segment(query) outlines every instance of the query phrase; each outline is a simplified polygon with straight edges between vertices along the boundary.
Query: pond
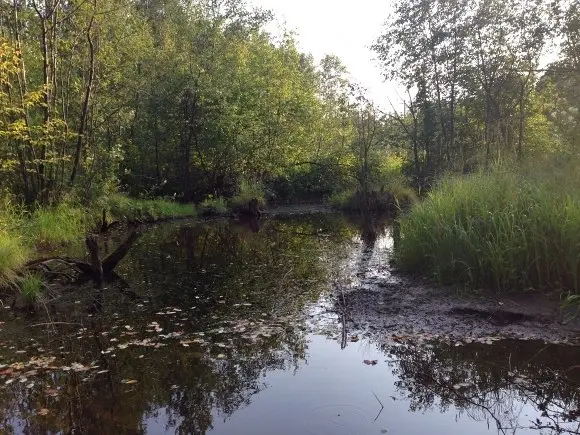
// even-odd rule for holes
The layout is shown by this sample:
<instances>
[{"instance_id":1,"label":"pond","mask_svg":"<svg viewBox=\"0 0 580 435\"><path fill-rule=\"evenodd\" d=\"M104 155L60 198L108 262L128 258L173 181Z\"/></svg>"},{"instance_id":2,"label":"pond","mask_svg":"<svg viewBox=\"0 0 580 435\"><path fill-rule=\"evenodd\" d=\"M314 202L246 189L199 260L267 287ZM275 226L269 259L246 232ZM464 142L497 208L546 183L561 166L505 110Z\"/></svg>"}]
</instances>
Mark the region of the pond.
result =
<instances>
[{"instance_id":1,"label":"pond","mask_svg":"<svg viewBox=\"0 0 580 435\"><path fill-rule=\"evenodd\" d=\"M80 288L31 318L4 308L0 336L0 433L149 434L290 435L307 434L350 435L385 434L545 434L580 433L580 351L577 347L526 341L489 339L484 342L457 343L429 338L380 340L366 329L346 329L340 294L377 281L397 284L397 277L388 263L393 249L392 229L384 222L349 218L331 213L268 218L251 224L224 220L200 223L183 221L157 225L144 234L118 268L123 283L110 284L96 304L92 288Z\"/></svg>"}]
</instances>

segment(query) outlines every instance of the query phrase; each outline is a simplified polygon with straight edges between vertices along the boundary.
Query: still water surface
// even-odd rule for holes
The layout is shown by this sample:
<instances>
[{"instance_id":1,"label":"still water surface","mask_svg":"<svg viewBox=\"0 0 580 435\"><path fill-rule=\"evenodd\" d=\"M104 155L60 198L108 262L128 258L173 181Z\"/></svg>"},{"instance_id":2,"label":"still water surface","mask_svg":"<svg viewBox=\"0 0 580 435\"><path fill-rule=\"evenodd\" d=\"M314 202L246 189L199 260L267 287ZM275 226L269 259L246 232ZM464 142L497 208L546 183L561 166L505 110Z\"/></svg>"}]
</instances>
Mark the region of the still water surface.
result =
<instances>
[{"instance_id":1,"label":"still water surface","mask_svg":"<svg viewBox=\"0 0 580 435\"><path fill-rule=\"evenodd\" d=\"M263 220L258 226L226 221L200 223L180 222L157 226L142 237L118 269L125 283L116 282L105 291L101 312L96 312L91 289L70 293L45 318L17 318L7 309L2 315L0 338L0 433L149 434L279 435L464 434L545 434L578 433L580 365L579 349L533 342L500 341L459 346L435 342L405 342L382 345L360 331L349 331L345 348L340 317L333 313L332 286L354 287L372 279L393 279L388 263L392 245L389 227L377 221L358 221L338 215L322 214Z\"/></svg>"}]
</instances>

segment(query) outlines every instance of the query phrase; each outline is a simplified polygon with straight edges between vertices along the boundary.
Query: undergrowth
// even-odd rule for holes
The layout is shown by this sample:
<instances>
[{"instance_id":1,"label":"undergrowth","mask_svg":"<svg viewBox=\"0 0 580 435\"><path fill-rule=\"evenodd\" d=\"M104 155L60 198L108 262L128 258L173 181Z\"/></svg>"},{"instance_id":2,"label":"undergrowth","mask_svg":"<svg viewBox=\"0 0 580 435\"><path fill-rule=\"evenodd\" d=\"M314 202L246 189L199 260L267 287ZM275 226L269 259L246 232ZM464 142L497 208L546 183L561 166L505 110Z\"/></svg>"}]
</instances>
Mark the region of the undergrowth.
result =
<instances>
[{"instance_id":1,"label":"undergrowth","mask_svg":"<svg viewBox=\"0 0 580 435\"><path fill-rule=\"evenodd\" d=\"M408 270L426 272L442 283L464 283L473 288L482 287L503 291L521 291L529 289L580 292L580 178L575 164L546 163L542 166L526 166L516 169L497 168L489 173L480 173L458 178L446 178L429 194L428 198L400 220L401 239L396 254L398 265Z\"/></svg>"}]
</instances>

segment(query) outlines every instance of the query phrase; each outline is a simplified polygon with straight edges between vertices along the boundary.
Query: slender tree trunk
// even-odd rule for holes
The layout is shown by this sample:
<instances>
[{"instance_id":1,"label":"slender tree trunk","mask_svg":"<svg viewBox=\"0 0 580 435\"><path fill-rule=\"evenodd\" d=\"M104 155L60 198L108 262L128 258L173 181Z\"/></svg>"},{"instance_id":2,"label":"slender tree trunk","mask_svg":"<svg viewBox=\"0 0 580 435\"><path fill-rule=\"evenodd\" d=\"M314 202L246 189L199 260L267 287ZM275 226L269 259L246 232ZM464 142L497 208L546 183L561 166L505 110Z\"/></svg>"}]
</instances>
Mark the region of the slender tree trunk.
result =
<instances>
[{"instance_id":1,"label":"slender tree trunk","mask_svg":"<svg viewBox=\"0 0 580 435\"><path fill-rule=\"evenodd\" d=\"M80 161L86 129L91 97L92 97L93 84L95 72L95 49L92 34L92 29L96 12L96 0L93 0L93 13L89 22L86 33L86 36L89 47L89 74L83 102L82 111L77 136L77 140L73 165L69 184L74 185L76 178Z\"/></svg>"}]
</instances>

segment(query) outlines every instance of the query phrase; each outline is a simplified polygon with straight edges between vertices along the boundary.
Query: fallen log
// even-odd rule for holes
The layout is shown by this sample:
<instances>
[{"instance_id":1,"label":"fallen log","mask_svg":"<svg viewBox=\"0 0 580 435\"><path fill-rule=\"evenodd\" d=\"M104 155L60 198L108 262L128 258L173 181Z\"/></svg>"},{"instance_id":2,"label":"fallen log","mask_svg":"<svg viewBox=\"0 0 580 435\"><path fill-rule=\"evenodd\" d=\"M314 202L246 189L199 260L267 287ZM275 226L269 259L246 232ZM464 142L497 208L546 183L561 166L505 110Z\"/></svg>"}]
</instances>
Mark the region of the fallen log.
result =
<instances>
[{"instance_id":1,"label":"fallen log","mask_svg":"<svg viewBox=\"0 0 580 435\"><path fill-rule=\"evenodd\" d=\"M95 235L88 235L85 242L88 249L91 261L90 263L69 257L59 256L38 259L28 262L24 268L29 268L37 266L45 266L51 262L59 262L75 269L80 273L76 282L83 282L88 279L93 280L100 287L104 281L109 281L114 280L117 275L114 273L114 269L127 254L132 246L137 241L141 234L138 230L133 230L126 240L119 245L116 250L109 255L102 261L100 257L100 250L98 244L98 237Z\"/></svg>"},{"instance_id":2,"label":"fallen log","mask_svg":"<svg viewBox=\"0 0 580 435\"><path fill-rule=\"evenodd\" d=\"M98 238L94 235L90 235L86 237L85 242L90 254L93 278L96 284L99 288L102 287L103 281L104 270L101 259L99 253Z\"/></svg>"},{"instance_id":3,"label":"fallen log","mask_svg":"<svg viewBox=\"0 0 580 435\"><path fill-rule=\"evenodd\" d=\"M112 253L104 259L102 263L103 273L107 275L110 275L121 260L126 256L130 249L133 245L138 239L142 235L138 230L133 230L125 241Z\"/></svg>"}]
</instances>

